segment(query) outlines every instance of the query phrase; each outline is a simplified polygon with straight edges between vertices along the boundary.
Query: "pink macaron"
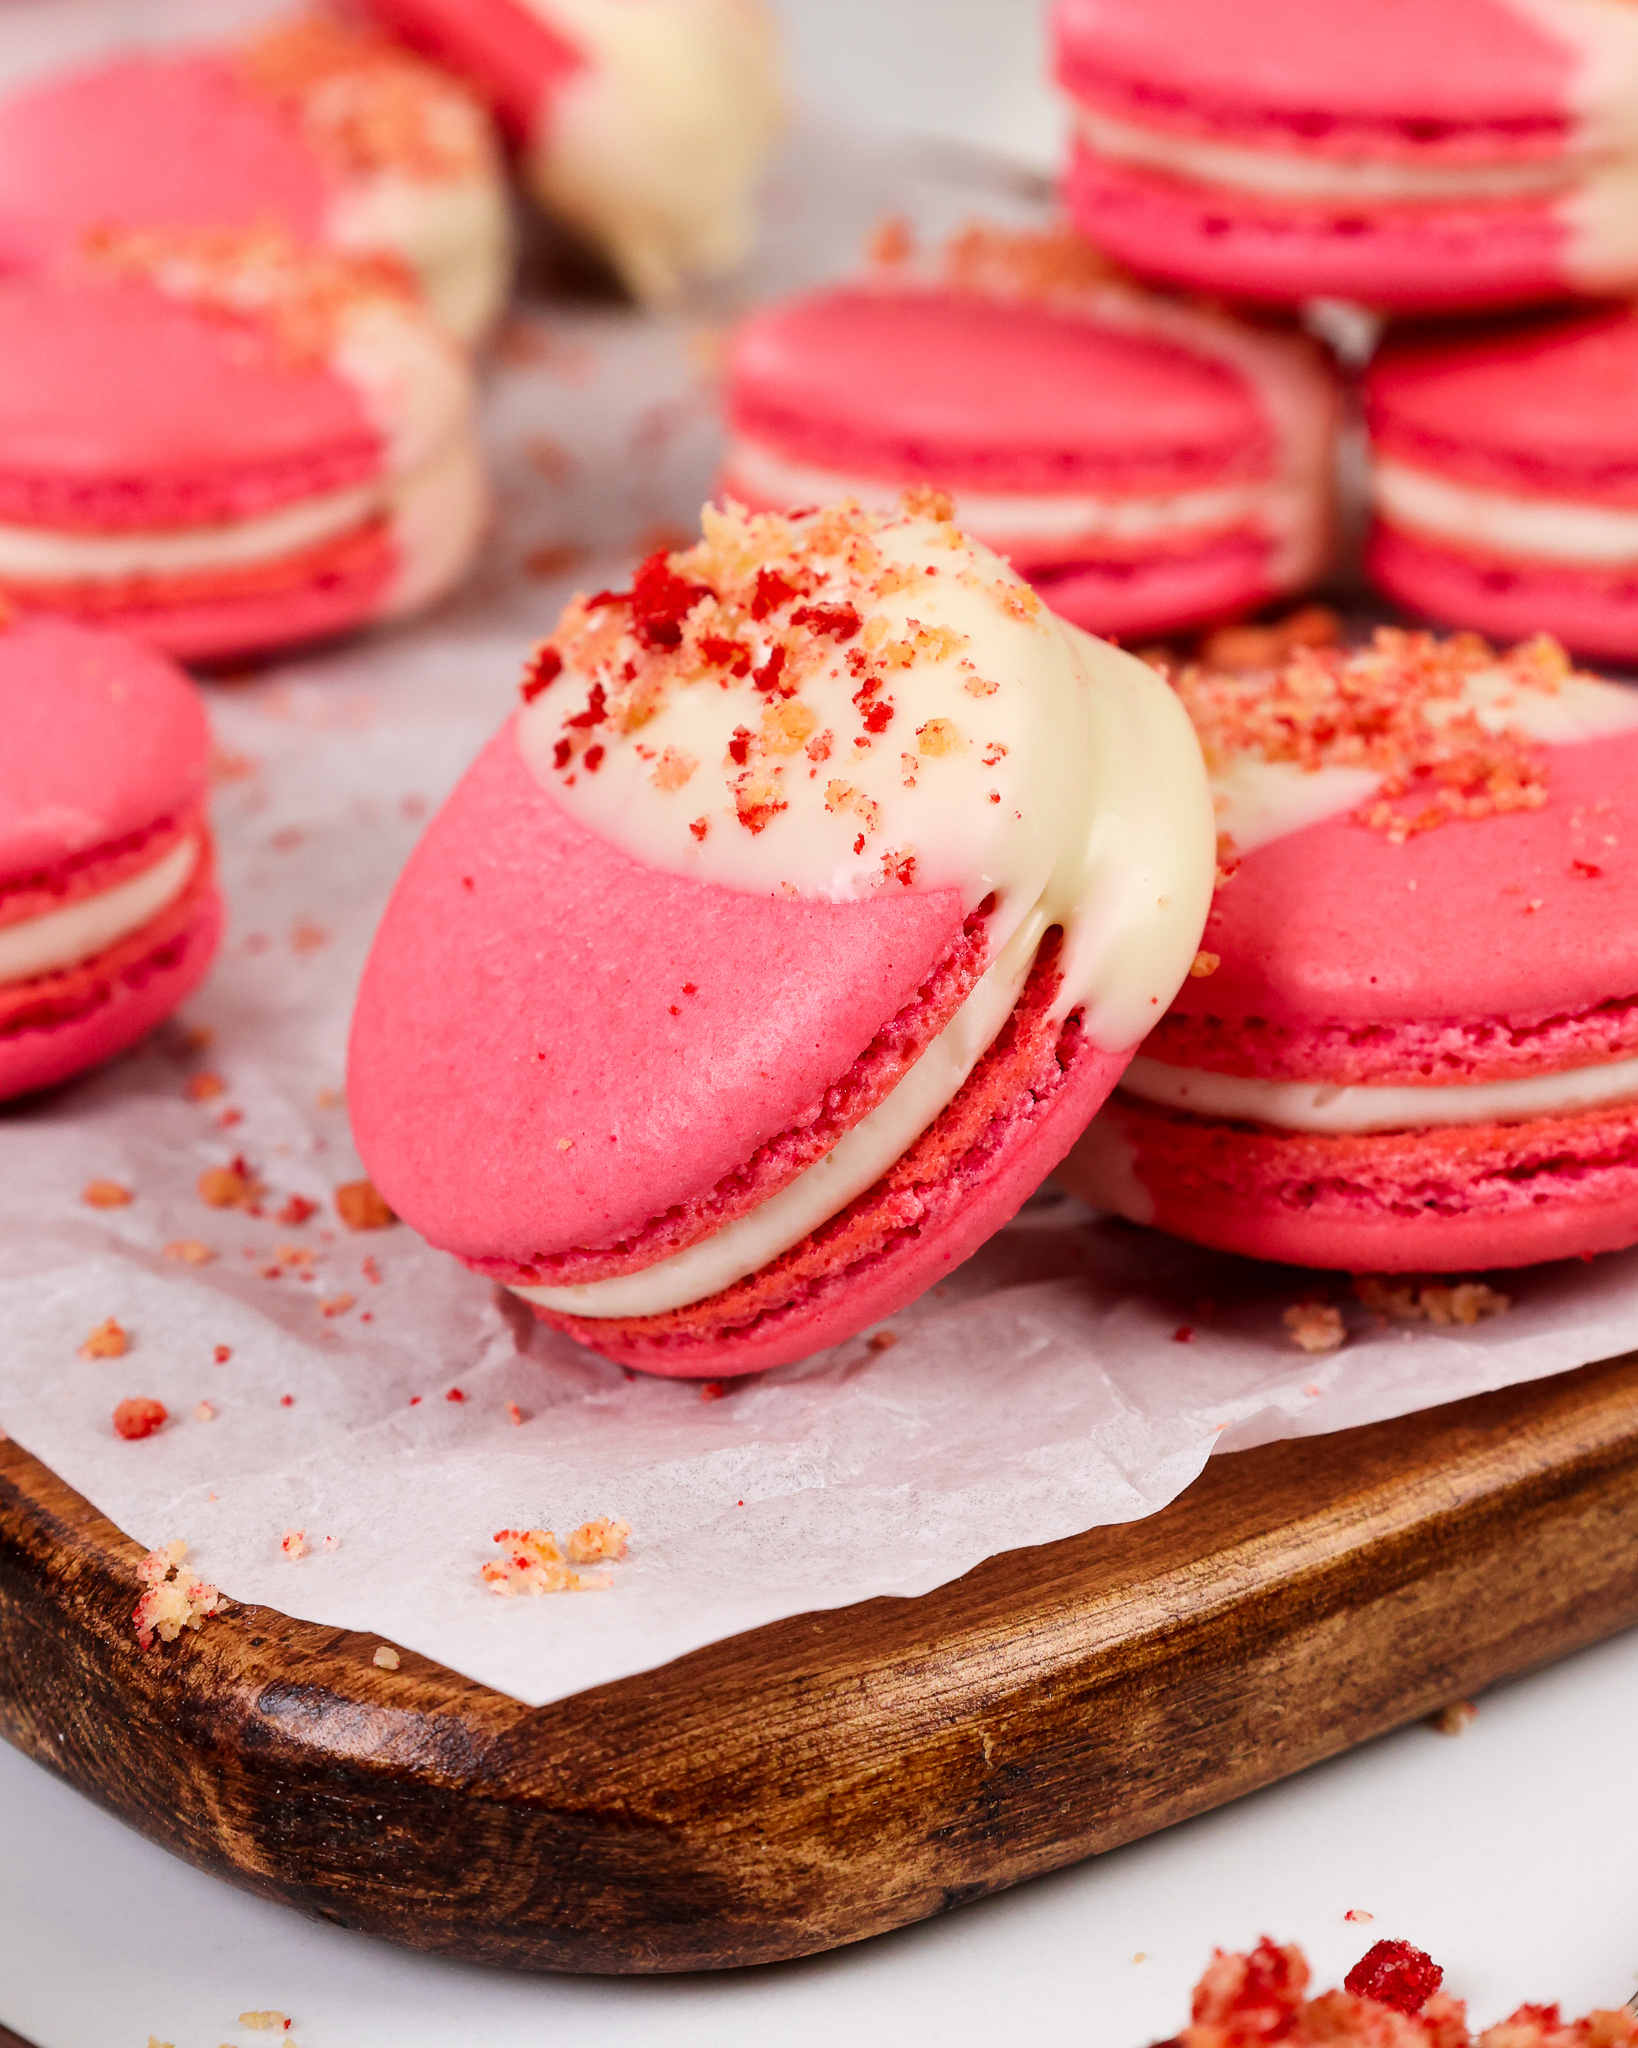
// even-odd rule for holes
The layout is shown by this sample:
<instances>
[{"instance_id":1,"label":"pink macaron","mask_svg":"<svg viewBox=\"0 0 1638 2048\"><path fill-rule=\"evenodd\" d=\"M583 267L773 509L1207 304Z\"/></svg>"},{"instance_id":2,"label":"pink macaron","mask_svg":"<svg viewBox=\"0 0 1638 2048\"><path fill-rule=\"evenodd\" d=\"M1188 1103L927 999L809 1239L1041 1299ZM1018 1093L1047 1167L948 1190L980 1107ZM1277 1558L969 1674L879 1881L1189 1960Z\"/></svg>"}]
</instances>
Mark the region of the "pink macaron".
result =
<instances>
[{"instance_id":1,"label":"pink macaron","mask_svg":"<svg viewBox=\"0 0 1638 2048\"><path fill-rule=\"evenodd\" d=\"M1437 619L1511 639L1546 630L1581 652L1628 663L1638 660L1638 316L1625 309L1517 324L1480 334L1390 344L1372 365L1366 388L1375 519L1366 562L1377 585L1404 606Z\"/></svg>"},{"instance_id":2,"label":"pink macaron","mask_svg":"<svg viewBox=\"0 0 1638 2048\"><path fill-rule=\"evenodd\" d=\"M730 355L723 492L753 508L794 507L851 495L866 506L890 506L905 485L930 484L950 493L963 528L1009 559L1057 612L1091 631L1125 636L1169 631L1242 612L1313 581L1329 561L1335 390L1329 369L1306 338L1160 298L1123 279L1074 236L971 229L932 262L887 261L858 281L807 294L754 313L739 330Z\"/></svg>"},{"instance_id":3,"label":"pink macaron","mask_svg":"<svg viewBox=\"0 0 1638 2048\"><path fill-rule=\"evenodd\" d=\"M1630 289L1638 279L1638 225L1629 199L1638 153L1638 14L1623 0L1241 0L1056 0L1057 76L1074 103L1077 127L1063 193L1081 229L1144 274L1230 295L1289 305L1324 295L1400 310L1505 304Z\"/></svg>"},{"instance_id":4,"label":"pink macaron","mask_svg":"<svg viewBox=\"0 0 1638 2048\"><path fill-rule=\"evenodd\" d=\"M601 251L638 298L668 299L689 277L719 275L744 259L752 239L754 188L781 118L782 98L772 19L762 0L365 0L382 24L468 80L490 103L519 152L524 183L539 204Z\"/></svg>"},{"instance_id":5,"label":"pink macaron","mask_svg":"<svg viewBox=\"0 0 1638 2048\"><path fill-rule=\"evenodd\" d=\"M1212 884L1212 815L1196 741L1172 693L1142 664L1056 620L998 558L963 537L931 496L892 515L837 509L796 520L707 509L701 545L644 562L630 588L577 599L529 669L522 708L485 749L411 858L376 937L353 1019L347 1096L360 1153L387 1202L431 1241L522 1294L545 1319L620 1362L665 1375L731 1375L794 1360L850 1336L932 1286L1012 1215L1084 1127L1192 959Z\"/></svg>"},{"instance_id":6,"label":"pink macaron","mask_svg":"<svg viewBox=\"0 0 1638 2048\"><path fill-rule=\"evenodd\" d=\"M60 620L11 618L0 628L0 934L0 1099L63 1081L127 1048L173 1011L204 975L219 941L222 914L205 811L210 736L198 694L167 658L121 637Z\"/></svg>"},{"instance_id":7,"label":"pink macaron","mask_svg":"<svg viewBox=\"0 0 1638 2048\"><path fill-rule=\"evenodd\" d=\"M418 280L439 320L463 342L478 339L500 313L510 275L510 229L500 152L485 109L462 85L372 32L315 13L275 22L237 44L121 55L37 82L0 101L0 272L45 268L77 253L88 235L112 231L280 228L296 239L399 258Z\"/></svg>"},{"instance_id":8,"label":"pink macaron","mask_svg":"<svg viewBox=\"0 0 1638 2048\"><path fill-rule=\"evenodd\" d=\"M1446 642L1386 629L1367 650L1304 650L1281 673L1180 678L1210 760L1227 850L1197 969L1062 1173L1095 1204L1208 1245L1272 1260L1365 1273L1489 1269L1594 1253L1638 1243L1638 692L1573 673L1557 644L1541 639L1499 657L1472 634Z\"/></svg>"},{"instance_id":9,"label":"pink macaron","mask_svg":"<svg viewBox=\"0 0 1638 2048\"><path fill-rule=\"evenodd\" d=\"M0 281L0 594L18 609L56 611L121 629L186 659L219 660L312 639L420 608L453 586L475 551L486 507L467 366L402 283L363 261L298 249L274 234L111 237L74 270Z\"/></svg>"}]
</instances>

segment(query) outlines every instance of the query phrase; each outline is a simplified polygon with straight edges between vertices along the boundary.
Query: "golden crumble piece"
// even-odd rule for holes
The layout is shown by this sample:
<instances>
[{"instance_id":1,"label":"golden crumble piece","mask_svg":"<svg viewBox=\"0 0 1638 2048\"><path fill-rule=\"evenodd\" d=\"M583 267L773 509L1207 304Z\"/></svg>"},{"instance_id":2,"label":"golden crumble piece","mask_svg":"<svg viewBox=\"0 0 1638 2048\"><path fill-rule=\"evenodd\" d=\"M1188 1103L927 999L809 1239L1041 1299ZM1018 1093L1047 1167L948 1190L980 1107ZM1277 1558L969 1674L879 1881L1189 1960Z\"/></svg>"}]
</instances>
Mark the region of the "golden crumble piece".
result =
<instances>
[{"instance_id":1,"label":"golden crumble piece","mask_svg":"<svg viewBox=\"0 0 1638 2048\"><path fill-rule=\"evenodd\" d=\"M569 1536L566 1547L569 1562L580 1565L606 1560L619 1561L625 1557L632 1532L629 1521L598 1517L583 1524Z\"/></svg>"},{"instance_id":2,"label":"golden crumble piece","mask_svg":"<svg viewBox=\"0 0 1638 2048\"><path fill-rule=\"evenodd\" d=\"M1429 1717L1429 1725L1438 1733L1445 1736L1454 1736L1463 1733L1477 1717L1478 1709L1472 1701L1464 1699L1447 1705Z\"/></svg>"},{"instance_id":3,"label":"golden crumble piece","mask_svg":"<svg viewBox=\"0 0 1638 2048\"><path fill-rule=\"evenodd\" d=\"M1293 1343L1305 1353L1322 1354L1334 1351L1344 1345L1347 1333L1340 1309L1330 1304L1312 1302L1292 1305L1284 1311L1283 1321Z\"/></svg>"},{"instance_id":4,"label":"golden crumble piece","mask_svg":"<svg viewBox=\"0 0 1638 2048\"><path fill-rule=\"evenodd\" d=\"M294 2022L282 2012L275 2010L253 2010L241 2012L238 2018L238 2026L253 2031L289 2031Z\"/></svg>"},{"instance_id":5,"label":"golden crumble piece","mask_svg":"<svg viewBox=\"0 0 1638 2048\"><path fill-rule=\"evenodd\" d=\"M381 1229L394 1225L399 1220L368 1178L338 1187L335 1194L335 1204L338 1215L348 1228L357 1231Z\"/></svg>"},{"instance_id":6,"label":"golden crumble piece","mask_svg":"<svg viewBox=\"0 0 1638 2048\"><path fill-rule=\"evenodd\" d=\"M1437 1326L1472 1326L1485 1319L1511 1310L1511 1298L1482 1282L1435 1283L1420 1285L1415 1282L1391 1282L1375 1277L1360 1277L1353 1282L1355 1296L1370 1310L1397 1320L1424 1321Z\"/></svg>"},{"instance_id":7,"label":"golden crumble piece","mask_svg":"<svg viewBox=\"0 0 1638 2048\"><path fill-rule=\"evenodd\" d=\"M212 1248L198 1240L189 1239L173 1241L164 1246L162 1255L169 1259L190 1265L199 1266L212 1262L217 1255Z\"/></svg>"},{"instance_id":8,"label":"golden crumble piece","mask_svg":"<svg viewBox=\"0 0 1638 2048\"><path fill-rule=\"evenodd\" d=\"M372 1663L377 1668L388 1671L397 1671L401 1664L400 1652L388 1645L379 1645L373 1654Z\"/></svg>"},{"instance_id":9,"label":"golden crumble piece","mask_svg":"<svg viewBox=\"0 0 1638 2048\"><path fill-rule=\"evenodd\" d=\"M1190 966L1189 973L1191 978L1199 979L1208 978L1217 972L1221 964L1221 955L1202 949L1197 952Z\"/></svg>"},{"instance_id":10,"label":"golden crumble piece","mask_svg":"<svg viewBox=\"0 0 1638 2048\"><path fill-rule=\"evenodd\" d=\"M283 1534L280 1541L280 1550L288 1560L295 1561L306 1555L309 1550L304 1530L296 1528L289 1528Z\"/></svg>"},{"instance_id":11,"label":"golden crumble piece","mask_svg":"<svg viewBox=\"0 0 1638 2048\"><path fill-rule=\"evenodd\" d=\"M205 1619L224 1611L230 1604L215 1587L206 1583L184 1565L188 1547L179 1538L147 1554L136 1567L136 1577L146 1589L131 1614L141 1648L149 1651L155 1638L166 1643L174 1642L184 1629L197 1632Z\"/></svg>"},{"instance_id":12,"label":"golden crumble piece","mask_svg":"<svg viewBox=\"0 0 1638 2048\"><path fill-rule=\"evenodd\" d=\"M79 1347L79 1355L83 1360L92 1361L123 1356L129 1348L129 1335L115 1318L109 1317L91 1331Z\"/></svg>"},{"instance_id":13,"label":"golden crumble piece","mask_svg":"<svg viewBox=\"0 0 1638 2048\"><path fill-rule=\"evenodd\" d=\"M232 1165L208 1169L200 1175L196 1186L199 1196L208 1206L219 1208L249 1207L264 1190L242 1161L235 1161Z\"/></svg>"},{"instance_id":14,"label":"golden crumble piece","mask_svg":"<svg viewBox=\"0 0 1638 2048\"><path fill-rule=\"evenodd\" d=\"M614 1581L608 1573L585 1577L570 1568L569 1562L552 1531L543 1529L497 1531L493 1540L504 1549L503 1561L484 1564L481 1577L494 1593L506 1597L608 1589Z\"/></svg>"},{"instance_id":15,"label":"golden crumble piece","mask_svg":"<svg viewBox=\"0 0 1638 2048\"><path fill-rule=\"evenodd\" d=\"M87 1206L101 1210L111 1209L129 1205L133 1199L132 1189L109 1179L92 1179L82 1191L81 1200Z\"/></svg>"}]
</instances>

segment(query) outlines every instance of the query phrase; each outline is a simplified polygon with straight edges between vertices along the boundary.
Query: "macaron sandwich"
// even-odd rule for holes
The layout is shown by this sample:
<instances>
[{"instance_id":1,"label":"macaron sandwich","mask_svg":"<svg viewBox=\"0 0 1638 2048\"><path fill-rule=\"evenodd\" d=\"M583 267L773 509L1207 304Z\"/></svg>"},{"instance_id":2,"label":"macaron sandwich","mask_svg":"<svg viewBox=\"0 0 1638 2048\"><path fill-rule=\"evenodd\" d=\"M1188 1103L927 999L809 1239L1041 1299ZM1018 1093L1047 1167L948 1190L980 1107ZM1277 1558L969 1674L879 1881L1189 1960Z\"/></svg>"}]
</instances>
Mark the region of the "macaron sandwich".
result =
<instances>
[{"instance_id":1,"label":"macaron sandwich","mask_svg":"<svg viewBox=\"0 0 1638 2048\"><path fill-rule=\"evenodd\" d=\"M783 509L851 495L875 510L891 507L902 487L930 484L951 494L962 528L1009 559L1059 614L1092 631L1125 635L1166 633L1246 610L1310 583L1326 564L1331 546L1336 380L1312 341L1147 292L1066 231L1026 234L971 228L933 259L881 261L855 281L758 310L739 329L730 356L724 490L757 509Z\"/></svg>"},{"instance_id":2,"label":"macaron sandwich","mask_svg":"<svg viewBox=\"0 0 1638 2048\"><path fill-rule=\"evenodd\" d=\"M386 1201L429 1239L520 1294L547 1321L622 1363L660 1374L714 1377L783 1364L851 1336L926 1290L1012 1215L1077 1137L1189 970L1212 889L1214 824L1199 748L1175 694L1145 665L1057 620L1015 572L951 523L949 501L925 493L886 513L846 505L789 517L707 507L699 545L644 561L629 587L577 598L528 666L521 705L467 774L409 862L379 929L357 1002L349 1059L349 1102L359 1150Z\"/></svg>"},{"instance_id":3,"label":"macaron sandwich","mask_svg":"<svg viewBox=\"0 0 1638 2048\"><path fill-rule=\"evenodd\" d=\"M1538 639L1501 656L1470 634L1449 641L1386 628L1363 650L1301 649L1278 674L1185 673L1179 682L1206 748L1224 832L1223 870L1196 970L1059 1176L1099 1206L1211 1246L1259 1257L1358 1272L1453 1272L1585 1255L1638 1243L1638 693L1573 671L1556 643Z\"/></svg>"},{"instance_id":4,"label":"macaron sandwich","mask_svg":"<svg viewBox=\"0 0 1638 2048\"><path fill-rule=\"evenodd\" d=\"M172 1012L205 973L219 940L222 914L205 811L210 736L197 691L170 660L138 644L67 621L0 617L0 918L0 1099L64 1080L128 1047Z\"/></svg>"}]
</instances>

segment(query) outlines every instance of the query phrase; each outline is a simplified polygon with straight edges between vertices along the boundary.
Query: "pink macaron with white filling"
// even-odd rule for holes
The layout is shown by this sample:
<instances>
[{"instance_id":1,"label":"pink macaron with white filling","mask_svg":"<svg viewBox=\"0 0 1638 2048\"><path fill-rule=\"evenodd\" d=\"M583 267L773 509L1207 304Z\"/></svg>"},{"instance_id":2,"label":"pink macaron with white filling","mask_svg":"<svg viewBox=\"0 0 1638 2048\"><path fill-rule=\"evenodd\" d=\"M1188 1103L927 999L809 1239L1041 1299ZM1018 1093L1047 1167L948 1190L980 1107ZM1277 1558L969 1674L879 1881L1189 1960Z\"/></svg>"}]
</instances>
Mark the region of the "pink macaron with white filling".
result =
<instances>
[{"instance_id":1,"label":"pink macaron with white filling","mask_svg":"<svg viewBox=\"0 0 1638 2048\"><path fill-rule=\"evenodd\" d=\"M205 808L210 735L197 691L167 658L118 636L53 619L9 618L0 627L0 836L0 1099L62 1081L126 1049L171 1013L204 975L218 943L222 917Z\"/></svg>"},{"instance_id":2,"label":"pink macaron with white filling","mask_svg":"<svg viewBox=\"0 0 1638 2048\"><path fill-rule=\"evenodd\" d=\"M1385 630L1370 649L1303 651L1280 674L1181 678L1211 765L1228 852L1196 971L1059 1177L1100 1206L1208 1245L1270 1259L1357 1272L1445 1272L1529 1264L1638 1243L1638 692L1573 673L1556 644L1538 640L1499 657L1471 634L1449 641Z\"/></svg>"},{"instance_id":3,"label":"pink macaron with white filling","mask_svg":"<svg viewBox=\"0 0 1638 2048\"><path fill-rule=\"evenodd\" d=\"M1638 220L1629 197L1638 167L1638 14L1623 0L1240 0L1057 0L1054 19L1058 79L1073 102L1077 130L1063 192L1077 226L1143 274L1231 296L1289 304L1327 295L1393 310L1438 310L1629 290L1638 279Z\"/></svg>"},{"instance_id":4,"label":"pink macaron with white filling","mask_svg":"<svg viewBox=\"0 0 1638 2048\"><path fill-rule=\"evenodd\" d=\"M31 83L0 101L0 271L50 267L77 253L88 235L110 231L279 228L296 239L400 259L419 282L438 320L463 343L478 340L500 314L511 270L509 215L499 146L484 107L464 86L372 31L314 13L276 20L234 44L124 53Z\"/></svg>"},{"instance_id":5,"label":"pink macaron with white filling","mask_svg":"<svg viewBox=\"0 0 1638 2048\"><path fill-rule=\"evenodd\" d=\"M538 203L602 251L634 295L647 301L671 298L690 277L721 275L744 259L752 242L754 189L781 119L782 95L772 17L760 0L366 0L379 21L470 82L490 103L519 150L524 183Z\"/></svg>"},{"instance_id":6,"label":"pink macaron with white filling","mask_svg":"<svg viewBox=\"0 0 1638 2048\"><path fill-rule=\"evenodd\" d=\"M1627 663L1638 660L1638 317L1628 308L1495 325L1482 333L1391 341L1372 363L1366 384L1375 513L1366 566L1376 584L1401 605L1436 619L1510 639L1545 630L1584 654Z\"/></svg>"},{"instance_id":7,"label":"pink macaron with white filling","mask_svg":"<svg viewBox=\"0 0 1638 2048\"><path fill-rule=\"evenodd\" d=\"M755 508L794 507L850 495L869 507L891 505L903 487L926 484L949 492L963 528L1009 559L1059 614L1096 633L1164 633L1242 612L1310 583L1327 565L1331 543L1336 388L1327 364L1307 338L1166 300L1135 286L1069 233L1011 234L982 228L965 231L934 261L885 261L860 279L761 309L741 326L730 354L723 492Z\"/></svg>"},{"instance_id":8,"label":"pink macaron with white filling","mask_svg":"<svg viewBox=\"0 0 1638 2048\"><path fill-rule=\"evenodd\" d=\"M60 612L126 631L185 659L218 660L297 643L418 610L451 588L473 557L487 508L467 365L404 284L375 265L298 247L271 233L110 237L73 269L0 281L0 594L20 609Z\"/></svg>"},{"instance_id":9,"label":"pink macaron with white filling","mask_svg":"<svg viewBox=\"0 0 1638 2048\"><path fill-rule=\"evenodd\" d=\"M521 1293L548 1320L619 1361L669 1376L740 1373L804 1357L906 1304L1008 1219L1079 1133L1192 959L1211 884L1212 818L1197 746L1173 695L1143 665L1055 619L997 557L966 540L931 497L890 515L845 508L794 519L708 511L701 545L645 563L630 588L577 600L531 666L522 710L487 747L413 855L378 932L353 1020L348 1089L355 1139L382 1195L430 1240Z\"/></svg>"}]
</instances>

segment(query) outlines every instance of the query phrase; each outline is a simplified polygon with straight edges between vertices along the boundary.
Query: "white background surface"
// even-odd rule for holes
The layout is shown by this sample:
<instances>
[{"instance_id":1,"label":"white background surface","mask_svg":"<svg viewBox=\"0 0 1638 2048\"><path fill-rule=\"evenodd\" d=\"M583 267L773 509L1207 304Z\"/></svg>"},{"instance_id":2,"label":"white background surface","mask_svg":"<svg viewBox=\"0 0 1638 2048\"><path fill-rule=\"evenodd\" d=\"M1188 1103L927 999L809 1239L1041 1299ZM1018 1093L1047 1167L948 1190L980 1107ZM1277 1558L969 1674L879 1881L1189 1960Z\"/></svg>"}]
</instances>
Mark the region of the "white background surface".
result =
<instances>
[{"instance_id":1,"label":"white background surface","mask_svg":"<svg viewBox=\"0 0 1638 2048\"><path fill-rule=\"evenodd\" d=\"M301 2048L512 2048L512 2044L783 2043L1007 2043L1036 2038L1128 2048L1169 2035L1186 2017L1188 1989L1213 1944L1244 1945L1263 1931L1305 1942L1323 1981L1334 1981L1378 1935L1404 1935L1432 1951L1484 2021L1528 1997L1562 1997L1571 2009L1621 2001L1638 1981L1638 1903L1627 1875L1638 1814L1638 1746L1631 1740L1638 1639L1628 1638L1487 1698L1477 1724L1453 1741L1417 1727L1212 1817L916 1930L808 1963L726 1977L634 1982L518 1979L424 1962L240 1896L164 1856L12 1753L0 1748L0 2018L45 2048L142 2048L151 2033L182 2048L267 2041L233 2025L241 2009L276 2006L293 2015ZM804 98L826 113L877 127L979 141L1039 164L1050 161L1057 118L1041 85L1038 0L783 0ZM0 11L0 46L11 36L29 7ZM1370 1925L1346 1923L1349 1907L1373 1912Z\"/></svg>"}]
</instances>

